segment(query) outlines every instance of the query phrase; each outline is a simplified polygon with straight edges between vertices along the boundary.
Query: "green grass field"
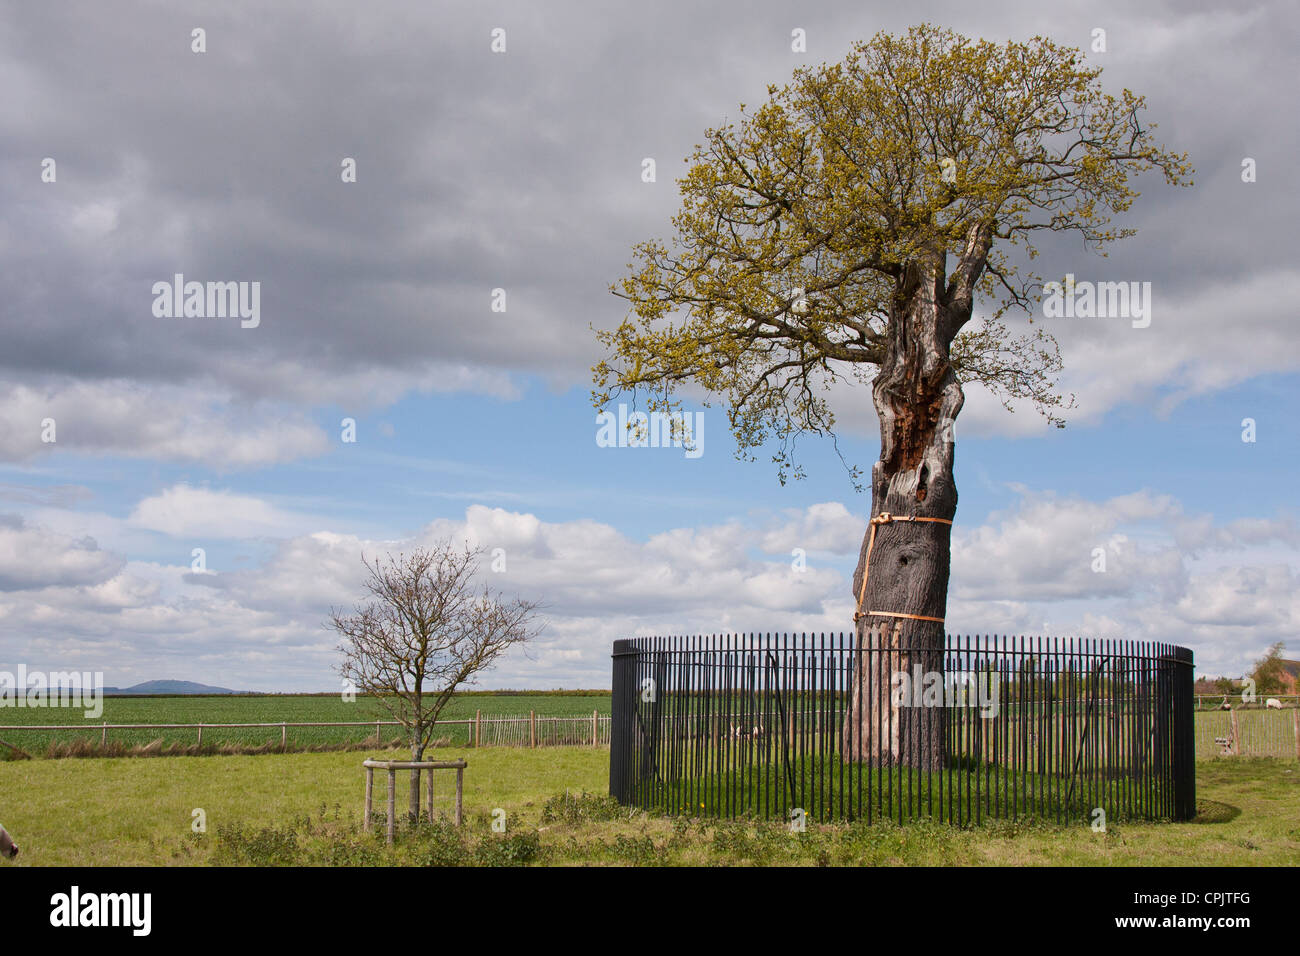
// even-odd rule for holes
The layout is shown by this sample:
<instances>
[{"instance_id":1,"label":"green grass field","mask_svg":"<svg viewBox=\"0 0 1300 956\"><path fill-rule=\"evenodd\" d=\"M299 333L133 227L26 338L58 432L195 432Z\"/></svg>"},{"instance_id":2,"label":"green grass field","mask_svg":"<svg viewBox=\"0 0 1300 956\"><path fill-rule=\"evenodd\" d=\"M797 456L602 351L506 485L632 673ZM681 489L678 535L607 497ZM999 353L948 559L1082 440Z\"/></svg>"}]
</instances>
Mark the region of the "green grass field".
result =
<instances>
[{"instance_id":1,"label":"green grass field","mask_svg":"<svg viewBox=\"0 0 1300 956\"><path fill-rule=\"evenodd\" d=\"M50 742L68 743L78 739L98 742L102 736L98 724L310 722L349 722L388 719L377 701L362 696L348 703L339 696L272 696L247 696L105 697L102 716L89 720L82 709L66 707L40 708L0 707L0 725L67 725L68 731L0 730L0 738L33 753L45 753ZM539 718L568 717L589 719L594 709L607 716L611 710L609 693L597 695L571 694L473 694L454 697L438 719L464 721L481 709L483 717L523 716L535 711ZM374 736L372 728L289 728L289 746L331 745ZM254 745L281 740L279 728L205 728L203 742ZM195 743L196 731L180 729L148 731L109 730L109 741L141 746L160 739L165 743ZM467 745L469 731L462 725L439 729L449 744ZM578 731L579 724L542 727L542 732ZM397 728L384 728L384 739L397 736Z\"/></svg>"},{"instance_id":2,"label":"green grass field","mask_svg":"<svg viewBox=\"0 0 1300 956\"><path fill-rule=\"evenodd\" d=\"M14 865L349 864L836 865L1295 865L1300 862L1300 763L1276 759L1228 758L1198 763L1198 819L1186 824L1120 823L1099 834L1084 826L1001 821L964 829L935 823L817 826L795 835L783 823L672 820L619 808L604 796L608 772L608 749L558 747L543 749L439 750L437 757L464 756L469 764L465 779L466 823L459 831L444 823L400 830L396 847L385 847L380 826L371 835L361 832L363 786L362 755L344 752L138 759L39 760L0 762L0 818L23 849ZM436 809L450 811L452 775L437 780ZM492 832L492 812L499 808L506 813L506 833ZM196 808L205 812L207 833L191 832ZM398 808L403 807L406 781L399 779ZM383 807L383 781L377 780L377 806Z\"/></svg>"}]
</instances>

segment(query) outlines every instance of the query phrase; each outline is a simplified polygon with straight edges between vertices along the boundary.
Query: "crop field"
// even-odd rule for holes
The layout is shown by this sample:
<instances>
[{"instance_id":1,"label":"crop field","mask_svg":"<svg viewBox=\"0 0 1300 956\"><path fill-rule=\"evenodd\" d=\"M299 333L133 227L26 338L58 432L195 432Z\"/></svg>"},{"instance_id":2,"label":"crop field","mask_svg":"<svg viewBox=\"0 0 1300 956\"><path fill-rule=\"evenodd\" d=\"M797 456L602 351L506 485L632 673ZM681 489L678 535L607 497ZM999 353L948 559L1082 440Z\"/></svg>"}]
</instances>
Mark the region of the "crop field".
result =
<instances>
[{"instance_id":1,"label":"crop field","mask_svg":"<svg viewBox=\"0 0 1300 956\"><path fill-rule=\"evenodd\" d=\"M142 747L159 742L164 746L197 744L195 729L109 730L106 738L101 724L140 724L370 722L389 719L376 699L361 697L350 703L335 695L222 695L202 696L105 697L102 716L86 719L83 709L70 707L0 707L0 726L66 725L67 731L0 730L0 738L31 753L46 753L50 745L97 744L104 740L122 747ZM555 744L589 742L592 711L608 719L612 702L608 692L571 692L567 693L464 694L453 699L440 715L440 721L464 721L481 712L484 745L526 743L529 730L525 721L492 723L536 714L538 743ZM1240 755L1285 757L1300 756L1300 723L1292 710L1272 711L1255 710L1238 712L1238 736L1233 744ZM375 742L374 724L362 727L290 727L283 733L290 750ZM280 727L203 729L203 743L212 747L227 744L247 746L279 745L282 734ZM1219 712L1202 712L1195 715L1197 757L1204 758L1220 755L1222 749L1214 740L1231 734L1230 714ZM470 727L452 722L438 731L438 742L444 746L467 746L470 742ZM397 739L397 727L382 727L382 738L386 743ZM608 743L608 724L601 722L600 742ZM8 754L0 747L0 761Z\"/></svg>"},{"instance_id":2,"label":"crop field","mask_svg":"<svg viewBox=\"0 0 1300 956\"><path fill-rule=\"evenodd\" d=\"M0 738L31 753L45 752L51 743L68 744L78 740L97 744L105 737L101 724L361 722L390 719L376 699L361 697L350 703L339 696L245 695L104 698L103 715L86 719L83 709L70 707L0 707L0 725L67 725L67 731L0 730ZM474 694L456 696L441 713L439 721L471 720L479 710L484 720L509 717L527 718L531 712L537 715L539 738L570 733L588 741L593 710L608 718L610 710L609 693L599 694ZM290 727L286 732L289 747L327 746L375 739L374 725L367 727ZM109 742L130 746L143 746L159 740L164 744L195 744L197 735L194 729L162 729L154 730L108 730ZM238 744L252 746L281 741L280 727L203 729L203 744ZM437 736L450 745L467 745L469 728L462 724L439 729ZM509 731L517 738L524 721L484 730L485 742L509 742L502 737ZM396 739L399 727L383 727L383 740ZM574 718L556 724L554 718Z\"/></svg>"}]
</instances>

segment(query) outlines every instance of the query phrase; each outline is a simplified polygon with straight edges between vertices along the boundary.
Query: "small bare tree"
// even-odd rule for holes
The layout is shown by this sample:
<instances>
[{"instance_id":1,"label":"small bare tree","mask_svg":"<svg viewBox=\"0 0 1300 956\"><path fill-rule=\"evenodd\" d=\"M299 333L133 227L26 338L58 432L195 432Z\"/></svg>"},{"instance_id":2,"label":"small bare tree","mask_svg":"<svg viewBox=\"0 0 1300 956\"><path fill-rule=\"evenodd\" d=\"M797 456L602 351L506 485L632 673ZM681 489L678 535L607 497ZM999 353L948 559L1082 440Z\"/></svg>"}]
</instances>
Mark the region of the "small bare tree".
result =
<instances>
[{"instance_id":1,"label":"small bare tree","mask_svg":"<svg viewBox=\"0 0 1300 956\"><path fill-rule=\"evenodd\" d=\"M433 547L387 557L387 561L361 559L369 574L365 587L373 599L349 612L332 611L328 626L344 637L339 649L344 658L338 672L361 693L373 695L405 732L413 761L421 760L432 738L437 717L460 686L474 683L478 674L492 666L504 652L537 636L542 627L536 622L537 603L519 599L508 600L475 582L482 548L456 548L446 540ZM419 771L412 771L409 810L413 822L420 813Z\"/></svg>"}]
</instances>

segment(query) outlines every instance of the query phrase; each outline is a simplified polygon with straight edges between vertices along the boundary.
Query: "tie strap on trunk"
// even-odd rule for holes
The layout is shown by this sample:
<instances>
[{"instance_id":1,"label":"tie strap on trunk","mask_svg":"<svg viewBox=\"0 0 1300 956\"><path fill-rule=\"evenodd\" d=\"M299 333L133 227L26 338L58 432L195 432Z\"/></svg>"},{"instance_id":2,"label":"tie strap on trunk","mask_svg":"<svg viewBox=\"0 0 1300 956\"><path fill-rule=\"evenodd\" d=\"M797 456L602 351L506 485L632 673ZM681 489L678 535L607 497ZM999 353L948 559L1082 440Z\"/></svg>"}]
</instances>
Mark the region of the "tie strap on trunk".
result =
<instances>
[{"instance_id":1,"label":"tie strap on trunk","mask_svg":"<svg viewBox=\"0 0 1300 956\"><path fill-rule=\"evenodd\" d=\"M953 521L946 518L893 515L887 512L883 512L870 520L870 530L868 547L864 564L862 581L854 617L855 625L861 618L873 615L943 623L945 618L914 614L873 610L864 612L862 608L866 593L871 557L874 546L877 526L895 522L922 522L952 525Z\"/></svg>"}]
</instances>

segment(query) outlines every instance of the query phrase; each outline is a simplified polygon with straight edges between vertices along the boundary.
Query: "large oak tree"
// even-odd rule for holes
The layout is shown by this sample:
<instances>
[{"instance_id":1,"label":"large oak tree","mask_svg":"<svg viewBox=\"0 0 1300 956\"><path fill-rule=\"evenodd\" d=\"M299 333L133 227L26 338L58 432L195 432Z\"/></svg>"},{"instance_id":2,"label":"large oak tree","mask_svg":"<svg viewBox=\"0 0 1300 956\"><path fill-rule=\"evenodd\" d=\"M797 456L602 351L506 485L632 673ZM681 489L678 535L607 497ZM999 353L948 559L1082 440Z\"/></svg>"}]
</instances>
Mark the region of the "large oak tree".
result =
<instances>
[{"instance_id":1,"label":"large oak tree","mask_svg":"<svg viewBox=\"0 0 1300 956\"><path fill-rule=\"evenodd\" d=\"M1187 158L1154 143L1140 95L1103 91L1100 68L1086 65L1080 52L1040 37L998 45L923 24L900 36L879 34L839 63L800 69L755 112L741 106L739 121L708 130L679 185L682 202L674 240L638 243L627 276L612 290L631 304L628 316L615 329L596 332L609 355L593 369L597 408L628 394L652 411L679 412L684 385L723 399L741 456L771 448L781 481L801 475L794 444L801 435L834 436L832 401L857 401L853 382L869 384L880 427L880 454L871 471L871 520L853 580L858 647L874 652L878 679L859 677L844 735L850 758L933 767L944 761L942 711L899 709L889 701L889 672L942 669L951 523L956 511L953 429L969 382L992 390L1008 409L1027 402L1059 427L1072 401L1056 389L1061 363L1055 339L1040 327L1014 337L1001 320L1010 308L1031 313L1042 292L1041 278L1028 269L1037 232L1075 233L1093 250L1134 232L1111 224L1137 196L1129 180L1154 168L1172 185L1190 185Z\"/></svg>"}]
</instances>

